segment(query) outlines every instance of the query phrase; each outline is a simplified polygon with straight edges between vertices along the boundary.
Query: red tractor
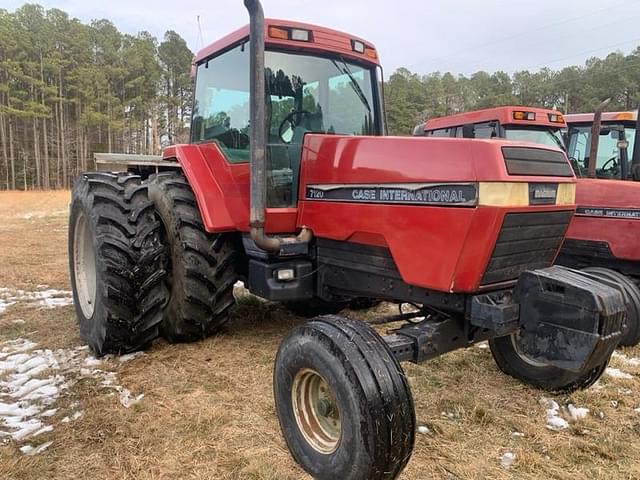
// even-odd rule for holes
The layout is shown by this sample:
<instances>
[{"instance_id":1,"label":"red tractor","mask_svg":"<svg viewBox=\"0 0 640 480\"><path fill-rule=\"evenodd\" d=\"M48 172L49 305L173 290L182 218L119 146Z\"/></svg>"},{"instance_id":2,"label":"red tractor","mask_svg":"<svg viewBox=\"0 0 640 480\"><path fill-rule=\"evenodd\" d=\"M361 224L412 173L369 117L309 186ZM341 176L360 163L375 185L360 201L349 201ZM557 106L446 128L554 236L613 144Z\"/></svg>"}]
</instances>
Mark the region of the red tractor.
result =
<instances>
[{"instance_id":1,"label":"red tractor","mask_svg":"<svg viewBox=\"0 0 640 480\"><path fill-rule=\"evenodd\" d=\"M624 296L629 310L620 346L632 346L640 343L640 290L637 283L640 278L640 248L635 241L635 227L640 216L640 209L634 208L635 194L640 185L631 182L619 183L624 178L632 181L632 164L629 154L634 149L637 117L635 112L603 113L601 122L602 127L595 143L591 141L595 114L564 115L557 111L528 107L499 107L430 119L414 129L414 136L469 138L502 138L567 148L572 165L577 176L577 214L570 224L565 242L555 263L586 270L618 285ZM597 160L590 164L590 155ZM596 154L591 154L591 148L596 148ZM568 134L563 138L568 126Z\"/></svg>"},{"instance_id":2,"label":"red tractor","mask_svg":"<svg viewBox=\"0 0 640 480\"><path fill-rule=\"evenodd\" d=\"M591 272L618 283L623 286L628 309L628 318L621 345L631 346L640 343L640 250L638 239L640 232L640 209L637 198L640 193L640 148L637 112L621 112L603 113L567 115L568 130L567 139L568 154L578 176L577 187L577 213L570 226L557 263L577 268L588 268Z\"/></svg>"},{"instance_id":3,"label":"red tractor","mask_svg":"<svg viewBox=\"0 0 640 480\"><path fill-rule=\"evenodd\" d=\"M384 337L367 324L332 315L315 318L294 328L281 343L275 360L273 382L277 414L286 443L297 462L316 479L396 479L409 460L415 439L415 413L410 388L399 362L420 362L488 339L500 369L530 384L556 391L588 387L599 378L619 341L626 313L621 293L595 276L552 265L575 210L575 177L564 153L558 148L498 141L385 137L377 51L369 41L322 27L279 20L265 20L259 0L245 0L251 23L203 50L195 58L196 81L190 144L171 146L153 164L131 161L121 173L85 173L77 180L73 193L69 235L71 279L82 337L97 354L143 349L161 334L170 341L192 341L217 332L227 319L234 283L242 278L251 292L269 300L306 302L318 298L328 302L360 297L418 304L420 311L378 319L376 323L407 321Z\"/></svg>"},{"instance_id":4,"label":"red tractor","mask_svg":"<svg viewBox=\"0 0 640 480\"><path fill-rule=\"evenodd\" d=\"M415 127L414 136L461 138L492 139L499 138L522 142L529 142L564 149L564 141L561 133L566 127L564 116L559 111L531 107L504 106L429 119L424 123Z\"/></svg>"}]
</instances>

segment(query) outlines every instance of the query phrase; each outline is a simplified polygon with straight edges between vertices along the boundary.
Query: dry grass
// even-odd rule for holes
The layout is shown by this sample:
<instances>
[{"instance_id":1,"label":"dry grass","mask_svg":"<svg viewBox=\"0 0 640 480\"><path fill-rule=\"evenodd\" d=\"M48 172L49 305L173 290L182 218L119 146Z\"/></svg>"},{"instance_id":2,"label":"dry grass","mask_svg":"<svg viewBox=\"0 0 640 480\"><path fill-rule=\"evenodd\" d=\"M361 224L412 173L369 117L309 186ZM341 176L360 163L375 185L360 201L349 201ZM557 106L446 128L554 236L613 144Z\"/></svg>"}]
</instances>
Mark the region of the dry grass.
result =
<instances>
[{"instance_id":1,"label":"dry grass","mask_svg":"<svg viewBox=\"0 0 640 480\"><path fill-rule=\"evenodd\" d=\"M41 436L55 443L45 452L30 458L19 453L17 444L0 445L0 479L16 479L239 479L288 480L307 478L290 458L279 432L274 410L271 383L272 363L279 340L298 319L272 304L237 306L233 312L234 320L224 334L193 345L172 346L160 341L144 356L123 364L109 360L106 367L118 373L119 383L133 391L146 393L142 402L128 410L91 380L81 380L59 403L79 402L85 415L74 423L57 423L54 431ZM543 394L499 373L488 351L476 347L441 357L422 366L406 365L416 402L418 423L428 427L432 433L418 436L415 451L402 480L447 479L640 479L640 414L633 411L640 406L640 371L614 358L613 365L635 375L631 381L604 377L601 389L554 397L561 405L569 402L591 409L591 414L562 433L546 429L545 408L538 403ZM0 286L27 287L42 284L68 289L66 257L66 214L69 193L0 194ZM46 311L16 304L0 317L0 340L25 336L48 348L79 346L72 307ZM509 470L500 467L500 456L508 451L516 453L516 464ZM640 356L640 348L625 351L628 356ZM32 211L45 212L37 217L22 218ZM514 431L523 433L525 437L512 437ZM17 318L25 320L23 324L12 323Z\"/></svg>"}]
</instances>

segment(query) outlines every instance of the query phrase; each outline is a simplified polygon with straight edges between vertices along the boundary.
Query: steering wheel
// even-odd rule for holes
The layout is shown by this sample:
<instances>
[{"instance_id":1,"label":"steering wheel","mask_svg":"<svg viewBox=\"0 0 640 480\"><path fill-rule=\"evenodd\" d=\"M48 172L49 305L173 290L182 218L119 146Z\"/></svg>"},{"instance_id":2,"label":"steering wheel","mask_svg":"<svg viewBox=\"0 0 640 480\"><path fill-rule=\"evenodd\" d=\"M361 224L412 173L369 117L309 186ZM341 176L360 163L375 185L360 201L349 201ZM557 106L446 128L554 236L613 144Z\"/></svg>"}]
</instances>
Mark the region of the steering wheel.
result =
<instances>
[{"instance_id":1,"label":"steering wheel","mask_svg":"<svg viewBox=\"0 0 640 480\"><path fill-rule=\"evenodd\" d=\"M618 170L617 156L615 156L607 160L600 169L601 172L610 175L616 175ZM611 167L607 168L611 163Z\"/></svg>"},{"instance_id":2,"label":"steering wheel","mask_svg":"<svg viewBox=\"0 0 640 480\"><path fill-rule=\"evenodd\" d=\"M311 112L304 110L294 110L285 117L282 121L278 129L278 134L280 139L283 143L287 144L291 143L291 140L287 141L283 136L285 132L285 125L288 123L292 129L296 126L300 124L303 116L310 116L313 114Z\"/></svg>"}]
</instances>

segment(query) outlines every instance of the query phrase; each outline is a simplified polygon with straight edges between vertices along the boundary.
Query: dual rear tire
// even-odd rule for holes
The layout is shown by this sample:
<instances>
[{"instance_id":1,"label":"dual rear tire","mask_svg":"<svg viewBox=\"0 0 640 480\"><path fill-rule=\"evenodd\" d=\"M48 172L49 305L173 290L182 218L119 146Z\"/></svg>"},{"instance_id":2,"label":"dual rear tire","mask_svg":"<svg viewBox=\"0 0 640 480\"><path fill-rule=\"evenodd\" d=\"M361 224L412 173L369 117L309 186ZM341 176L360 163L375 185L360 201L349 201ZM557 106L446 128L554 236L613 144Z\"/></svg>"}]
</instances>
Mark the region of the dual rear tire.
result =
<instances>
[{"instance_id":1,"label":"dual rear tire","mask_svg":"<svg viewBox=\"0 0 640 480\"><path fill-rule=\"evenodd\" d=\"M81 337L98 356L110 353L126 353L146 348L161 334L170 342L187 342L199 340L218 331L226 323L230 306L234 303L233 286L237 279L238 250L231 236L210 234L205 231L193 193L187 181L179 171L152 176L146 183L138 176L126 173L88 173L80 176L74 186L70 213L69 256L72 288Z\"/></svg>"}]
</instances>

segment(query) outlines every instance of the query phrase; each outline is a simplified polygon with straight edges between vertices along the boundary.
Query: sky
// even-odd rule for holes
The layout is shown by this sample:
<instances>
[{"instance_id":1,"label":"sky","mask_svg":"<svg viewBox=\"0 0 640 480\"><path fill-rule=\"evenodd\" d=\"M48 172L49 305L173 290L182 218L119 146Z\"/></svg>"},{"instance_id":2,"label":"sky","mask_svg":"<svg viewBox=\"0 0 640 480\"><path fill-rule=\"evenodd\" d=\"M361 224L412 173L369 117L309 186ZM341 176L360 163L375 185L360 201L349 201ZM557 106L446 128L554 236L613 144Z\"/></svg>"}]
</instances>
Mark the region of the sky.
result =
<instances>
[{"instance_id":1,"label":"sky","mask_svg":"<svg viewBox=\"0 0 640 480\"><path fill-rule=\"evenodd\" d=\"M525 69L538 70L544 67L558 69L568 65L583 64L589 57L604 56L612 51L621 51L628 54L640 44L640 0L452 0L446 1L364 0L262 0L266 17L291 19L326 26L365 38L376 45L387 75L402 66L421 74L437 71L468 75L479 70L512 72ZM47 8L59 8L86 22L101 18L108 18L122 31L134 34L145 29L160 39L166 30L176 30L194 51L248 22L248 17L241 0L33 0ZM0 7L11 11L23 4L24 0L0 0Z\"/></svg>"}]
</instances>

